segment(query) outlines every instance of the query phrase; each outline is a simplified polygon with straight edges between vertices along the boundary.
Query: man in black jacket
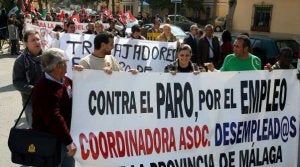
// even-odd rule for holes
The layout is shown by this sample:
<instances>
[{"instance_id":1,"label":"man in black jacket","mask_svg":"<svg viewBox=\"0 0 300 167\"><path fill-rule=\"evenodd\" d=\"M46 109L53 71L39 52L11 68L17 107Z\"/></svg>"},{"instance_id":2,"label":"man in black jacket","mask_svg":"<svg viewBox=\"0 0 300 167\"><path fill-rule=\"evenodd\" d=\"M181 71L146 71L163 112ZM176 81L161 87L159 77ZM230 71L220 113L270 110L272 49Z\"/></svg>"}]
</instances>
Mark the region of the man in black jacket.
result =
<instances>
[{"instance_id":1,"label":"man in black jacket","mask_svg":"<svg viewBox=\"0 0 300 167\"><path fill-rule=\"evenodd\" d=\"M199 47L200 62L197 63L203 65L205 65L203 64L209 62L214 64L216 68L217 67L220 67L219 61L220 53L220 46L218 38L215 36L213 36L214 30L213 26L210 24L209 24L205 26L205 36L199 40L199 44L198 49Z\"/></svg>"},{"instance_id":2,"label":"man in black jacket","mask_svg":"<svg viewBox=\"0 0 300 167\"><path fill-rule=\"evenodd\" d=\"M196 36L197 36L198 30L199 29L197 25L192 25L190 28L190 32L186 38L184 39L183 43L187 44L191 47L192 51L192 55L191 60L192 62L198 64L199 60L197 59L199 59L198 50L198 44Z\"/></svg>"}]
</instances>

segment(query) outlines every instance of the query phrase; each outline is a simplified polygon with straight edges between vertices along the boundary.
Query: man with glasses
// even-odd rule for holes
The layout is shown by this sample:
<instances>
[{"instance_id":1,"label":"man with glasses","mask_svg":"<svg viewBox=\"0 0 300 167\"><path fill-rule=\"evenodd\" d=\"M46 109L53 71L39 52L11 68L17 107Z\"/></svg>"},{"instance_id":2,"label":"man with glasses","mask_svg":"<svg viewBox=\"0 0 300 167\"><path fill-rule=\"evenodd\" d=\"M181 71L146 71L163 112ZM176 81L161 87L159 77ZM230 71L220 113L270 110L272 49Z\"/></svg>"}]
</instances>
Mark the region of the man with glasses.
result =
<instances>
[{"instance_id":1,"label":"man with glasses","mask_svg":"<svg viewBox=\"0 0 300 167\"><path fill-rule=\"evenodd\" d=\"M54 135L61 141L62 148L61 149L61 163L58 167L75 167L75 161L73 157L77 149L75 144L73 142L70 132L72 109L72 80L65 76L67 70L67 66L64 51L60 49L56 48L51 48L43 53L41 57L42 67L44 73L41 78L37 83L32 93L33 121L32 125L33 129Z\"/></svg>"},{"instance_id":2,"label":"man with glasses","mask_svg":"<svg viewBox=\"0 0 300 167\"><path fill-rule=\"evenodd\" d=\"M25 109L25 114L27 123L29 127L31 127L32 121L32 107L30 98L31 92L34 87L35 84L39 79L42 73L41 67L40 56L42 54L41 41L40 36L38 32L34 30L30 30L25 32L24 37L24 43L26 47L23 53L19 56L17 58L15 61L13 68L13 84L16 89L21 92L23 106L26 106L25 105L28 99L29 101Z\"/></svg>"},{"instance_id":3,"label":"man with glasses","mask_svg":"<svg viewBox=\"0 0 300 167\"><path fill-rule=\"evenodd\" d=\"M218 37L214 36L214 29L213 25L209 24L205 26L205 35L199 41L198 49L199 49L200 62L198 62L198 66L200 64L208 63L208 62L212 63L217 67L221 66L220 65L219 63L220 53L220 46L219 42Z\"/></svg>"},{"instance_id":4,"label":"man with glasses","mask_svg":"<svg viewBox=\"0 0 300 167\"><path fill-rule=\"evenodd\" d=\"M187 44L191 47L192 51L192 55L191 60L194 64L195 63L199 62L198 50L197 45L198 44L197 37L196 37L198 33L198 29L199 29L197 25L192 25L190 28L190 32L187 37L183 40L183 43Z\"/></svg>"}]
</instances>

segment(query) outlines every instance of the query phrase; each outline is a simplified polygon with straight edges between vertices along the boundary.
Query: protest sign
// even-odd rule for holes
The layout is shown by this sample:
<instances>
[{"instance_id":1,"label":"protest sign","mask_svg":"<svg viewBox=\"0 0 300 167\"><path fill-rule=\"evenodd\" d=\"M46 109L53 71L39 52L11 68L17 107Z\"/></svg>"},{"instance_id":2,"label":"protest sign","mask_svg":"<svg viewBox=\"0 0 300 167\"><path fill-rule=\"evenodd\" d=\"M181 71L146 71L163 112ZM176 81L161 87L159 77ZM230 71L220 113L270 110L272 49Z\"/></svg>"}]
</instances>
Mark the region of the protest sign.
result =
<instances>
[{"instance_id":1,"label":"protest sign","mask_svg":"<svg viewBox=\"0 0 300 167\"><path fill-rule=\"evenodd\" d=\"M79 72L75 72L73 78L73 107L71 129L72 138L78 148L75 158L83 166L96 166L115 167L119 166L134 167L214 166L237 166L241 167L258 166L297 166L299 130L299 92L299 82L296 78L297 70L256 71L209 73L202 73L198 75L179 73L174 76L168 73L144 73L133 75L129 73L115 72L111 75L106 74L102 71L90 70L86 70Z\"/></svg>"},{"instance_id":2,"label":"protest sign","mask_svg":"<svg viewBox=\"0 0 300 167\"><path fill-rule=\"evenodd\" d=\"M162 72L167 64L169 64L174 61L175 61L176 55L177 42L162 42L156 41L140 40L129 38L119 38L115 37L114 44L114 49L112 50L112 54L119 62L126 72L131 68L135 68L142 72L152 71L153 72ZM65 51L66 56L70 59L69 63L68 76L71 76L71 66L76 63L78 64L81 58L91 53L94 49L93 43L95 35L83 34L76 34L60 33L60 48Z\"/></svg>"}]
</instances>

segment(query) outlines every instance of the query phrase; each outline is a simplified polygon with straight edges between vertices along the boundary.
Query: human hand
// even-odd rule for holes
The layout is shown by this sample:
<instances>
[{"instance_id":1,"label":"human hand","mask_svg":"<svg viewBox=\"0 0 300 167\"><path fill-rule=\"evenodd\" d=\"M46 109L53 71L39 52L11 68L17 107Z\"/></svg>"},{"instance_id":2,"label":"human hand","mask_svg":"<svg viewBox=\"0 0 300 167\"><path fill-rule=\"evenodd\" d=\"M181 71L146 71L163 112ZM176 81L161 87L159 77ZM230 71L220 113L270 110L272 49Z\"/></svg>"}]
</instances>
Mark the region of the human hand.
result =
<instances>
[{"instance_id":1,"label":"human hand","mask_svg":"<svg viewBox=\"0 0 300 167\"><path fill-rule=\"evenodd\" d=\"M172 75L176 75L176 71L172 70L168 72L172 74Z\"/></svg>"},{"instance_id":2,"label":"human hand","mask_svg":"<svg viewBox=\"0 0 300 167\"><path fill-rule=\"evenodd\" d=\"M198 74L202 71L198 70L195 70L194 72L193 70L193 74L197 75Z\"/></svg>"},{"instance_id":3,"label":"human hand","mask_svg":"<svg viewBox=\"0 0 300 167\"><path fill-rule=\"evenodd\" d=\"M76 65L76 64L72 66L72 70L81 71L83 71L84 67L81 65Z\"/></svg>"},{"instance_id":4,"label":"human hand","mask_svg":"<svg viewBox=\"0 0 300 167\"><path fill-rule=\"evenodd\" d=\"M105 73L110 74L108 75L112 74L112 68L110 67L104 67L103 69Z\"/></svg>"},{"instance_id":5,"label":"human hand","mask_svg":"<svg viewBox=\"0 0 300 167\"><path fill-rule=\"evenodd\" d=\"M267 70L272 71L272 65L269 63L268 63L264 66L264 70Z\"/></svg>"},{"instance_id":6,"label":"human hand","mask_svg":"<svg viewBox=\"0 0 300 167\"><path fill-rule=\"evenodd\" d=\"M134 75L140 72L136 69L129 69L129 73L130 72Z\"/></svg>"},{"instance_id":7,"label":"human hand","mask_svg":"<svg viewBox=\"0 0 300 167\"><path fill-rule=\"evenodd\" d=\"M208 63L204 63L204 67L205 65L209 71L213 72L215 68L214 69L214 64L210 62Z\"/></svg>"},{"instance_id":8,"label":"human hand","mask_svg":"<svg viewBox=\"0 0 300 167\"><path fill-rule=\"evenodd\" d=\"M70 157L75 155L77 149L76 145L72 142L72 143L66 146L67 150L67 155L70 156Z\"/></svg>"}]
</instances>

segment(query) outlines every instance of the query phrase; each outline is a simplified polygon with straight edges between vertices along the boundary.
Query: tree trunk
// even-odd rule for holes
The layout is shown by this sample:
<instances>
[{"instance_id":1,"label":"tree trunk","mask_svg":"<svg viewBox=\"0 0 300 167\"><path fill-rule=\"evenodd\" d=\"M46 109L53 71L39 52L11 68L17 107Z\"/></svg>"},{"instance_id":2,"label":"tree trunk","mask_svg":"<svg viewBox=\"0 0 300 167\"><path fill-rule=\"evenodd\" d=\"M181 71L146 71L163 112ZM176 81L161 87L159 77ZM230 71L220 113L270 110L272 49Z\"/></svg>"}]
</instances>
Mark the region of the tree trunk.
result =
<instances>
[{"instance_id":1,"label":"tree trunk","mask_svg":"<svg viewBox=\"0 0 300 167\"><path fill-rule=\"evenodd\" d=\"M233 19L235 10L237 3L237 1L235 0L230 0L229 3L229 10L226 20L226 28L227 30L232 31L233 27Z\"/></svg>"},{"instance_id":2,"label":"tree trunk","mask_svg":"<svg viewBox=\"0 0 300 167\"><path fill-rule=\"evenodd\" d=\"M42 4L42 0L38 0L39 9L39 13L43 14L42 13L42 11L43 7Z\"/></svg>"}]
</instances>

